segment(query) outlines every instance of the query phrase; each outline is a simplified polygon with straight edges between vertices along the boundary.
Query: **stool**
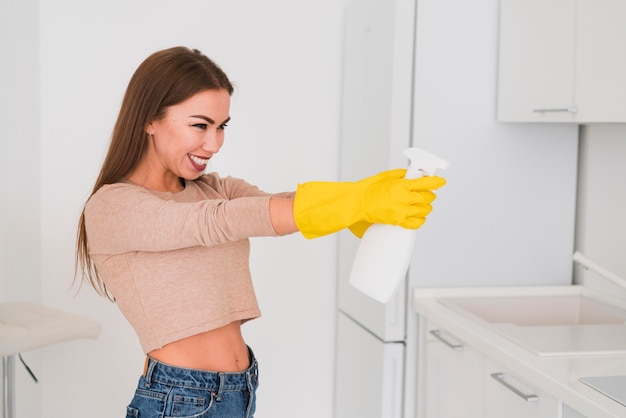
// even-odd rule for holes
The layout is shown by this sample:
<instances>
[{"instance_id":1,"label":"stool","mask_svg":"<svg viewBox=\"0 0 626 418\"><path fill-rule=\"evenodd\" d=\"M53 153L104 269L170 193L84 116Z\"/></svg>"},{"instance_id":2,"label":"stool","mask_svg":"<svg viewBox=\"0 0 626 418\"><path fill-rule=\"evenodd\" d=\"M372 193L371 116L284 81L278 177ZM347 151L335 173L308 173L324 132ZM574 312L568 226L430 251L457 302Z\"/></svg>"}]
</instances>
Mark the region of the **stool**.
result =
<instances>
[{"instance_id":1,"label":"stool","mask_svg":"<svg viewBox=\"0 0 626 418\"><path fill-rule=\"evenodd\" d=\"M86 338L96 338L100 332L100 327L97 322L83 318L79 316L43 306L39 304L24 302L12 302L0 304L0 356L2 356L3 380L3 418L14 418L15 383L14 378L15 358L19 353L65 341Z\"/></svg>"}]
</instances>

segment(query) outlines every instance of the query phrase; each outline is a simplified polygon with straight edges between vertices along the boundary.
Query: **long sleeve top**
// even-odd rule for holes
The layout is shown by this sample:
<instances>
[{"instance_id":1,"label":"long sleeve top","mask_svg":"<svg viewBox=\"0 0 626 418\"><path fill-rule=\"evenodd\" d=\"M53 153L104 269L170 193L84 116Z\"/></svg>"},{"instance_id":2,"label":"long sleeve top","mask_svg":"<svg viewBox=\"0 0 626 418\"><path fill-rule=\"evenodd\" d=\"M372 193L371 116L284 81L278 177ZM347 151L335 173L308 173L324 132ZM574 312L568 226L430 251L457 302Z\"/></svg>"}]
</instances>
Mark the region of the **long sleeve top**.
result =
<instances>
[{"instance_id":1,"label":"long sleeve top","mask_svg":"<svg viewBox=\"0 0 626 418\"><path fill-rule=\"evenodd\" d=\"M186 181L184 190L178 193L152 191L127 181L103 186L89 200L85 208L85 220L89 253L101 278L115 299L121 311L133 327L145 353L186 337L218 328L237 320L245 321L259 317L260 313L249 271L249 238L259 236L275 236L269 213L270 196L289 197L294 193L268 194L243 180L230 177L221 178L216 174L207 174L194 181Z\"/></svg>"}]
</instances>

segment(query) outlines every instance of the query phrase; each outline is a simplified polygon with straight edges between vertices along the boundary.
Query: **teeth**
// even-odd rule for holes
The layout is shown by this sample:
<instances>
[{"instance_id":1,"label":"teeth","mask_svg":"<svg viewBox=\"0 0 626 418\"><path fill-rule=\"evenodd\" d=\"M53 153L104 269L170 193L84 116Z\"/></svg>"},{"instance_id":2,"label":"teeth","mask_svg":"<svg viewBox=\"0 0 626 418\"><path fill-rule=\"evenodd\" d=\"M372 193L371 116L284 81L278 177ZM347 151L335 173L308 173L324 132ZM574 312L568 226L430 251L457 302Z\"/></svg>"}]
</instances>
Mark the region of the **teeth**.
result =
<instances>
[{"instance_id":1,"label":"teeth","mask_svg":"<svg viewBox=\"0 0 626 418\"><path fill-rule=\"evenodd\" d=\"M196 164L200 165L204 165L208 164L209 159L205 159L198 157L194 155L190 155L190 157Z\"/></svg>"}]
</instances>

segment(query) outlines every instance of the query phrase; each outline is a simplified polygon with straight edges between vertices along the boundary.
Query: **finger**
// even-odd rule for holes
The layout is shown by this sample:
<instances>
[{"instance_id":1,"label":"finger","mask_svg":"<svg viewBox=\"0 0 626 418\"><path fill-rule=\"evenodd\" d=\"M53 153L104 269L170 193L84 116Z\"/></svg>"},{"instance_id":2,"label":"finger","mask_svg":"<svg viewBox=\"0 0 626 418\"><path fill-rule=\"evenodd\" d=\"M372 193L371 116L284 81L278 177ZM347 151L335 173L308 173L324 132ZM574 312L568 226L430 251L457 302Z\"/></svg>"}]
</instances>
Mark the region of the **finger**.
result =
<instances>
[{"instance_id":1,"label":"finger","mask_svg":"<svg viewBox=\"0 0 626 418\"><path fill-rule=\"evenodd\" d=\"M379 176L389 179L402 179L405 177L406 173L406 169L393 169L385 171L379 173Z\"/></svg>"},{"instance_id":2,"label":"finger","mask_svg":"<svg viewBox=\"0 0 626 418\"><path fill-rule=\"evenodd\" d=\"M421 227L425 222L425 217L414 217L406 220L404 227L408 229L417 229Z\"/></svg>"},{"instance_id":3,"label":"finger","mask_svg":"<svg viewBox=\"0 0 626 418\"><path fill-rule=\"evenodd\" d=\"M432 206L429 204L418 204L416 205L412 205L408 211L408 215L406 216L413 217L424 217L428 215L432 210Z\"/></svg>"},{"instance_id":4,"label":"finger","mask_svg":"<svg viewBox=\"0 0 626 418\"><path fill-rule=\"evenodd\" d=\"M441 177L437 176L426 176L424 177L418 178L410 180L411 187L415 190L434 190L439 188L446 184L446 180Z\"/></svg>"},{"instance_id":5,"label":"finger","mask_svg":"<svg viewBox=\"0 0 626 418\"><path fill-rule=\"evenodd\" d=\"M365 221L361 221L354 224L349 227L350 231L357 237L361 239L367 229L371 226L371 223Z\"/></svg>"},{"instance_id":6,"label":"finger","mask_svg":"<svg viewBox=\"0 0 626 418\"><path fill-rule=\"evenodd\" d=\"M433 202L436 198L436 194L431 191L424 190L415 191L410 193L410 196L407 202L412 205L425 204L429 204Z\"/></svg>"}]
</instances>

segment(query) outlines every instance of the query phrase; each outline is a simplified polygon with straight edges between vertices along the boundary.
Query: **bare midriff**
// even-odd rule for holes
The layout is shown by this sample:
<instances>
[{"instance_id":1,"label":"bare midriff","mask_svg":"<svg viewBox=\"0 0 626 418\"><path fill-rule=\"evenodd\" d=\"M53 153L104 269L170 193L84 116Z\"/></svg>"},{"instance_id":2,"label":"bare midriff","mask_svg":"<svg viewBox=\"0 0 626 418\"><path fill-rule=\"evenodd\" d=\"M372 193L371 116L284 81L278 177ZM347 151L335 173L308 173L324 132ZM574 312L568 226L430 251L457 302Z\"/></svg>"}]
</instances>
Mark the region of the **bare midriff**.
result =
<instances>
[{"instance_id":1,"label":"bare midriff","mask_svg":"<svg viewBox=\"0 0 626 418\"><path fill-rule=\"evenodd\" d=\"M241 333L241 322L237 321L220 328L181 339L149 353L150 357L167 364L180 367L220 372L239 372L248 368L250 364L248 349Z\"/></svg>"}]
</instances>

